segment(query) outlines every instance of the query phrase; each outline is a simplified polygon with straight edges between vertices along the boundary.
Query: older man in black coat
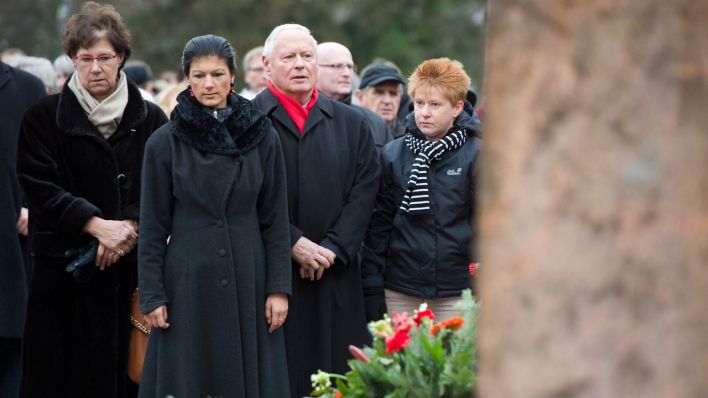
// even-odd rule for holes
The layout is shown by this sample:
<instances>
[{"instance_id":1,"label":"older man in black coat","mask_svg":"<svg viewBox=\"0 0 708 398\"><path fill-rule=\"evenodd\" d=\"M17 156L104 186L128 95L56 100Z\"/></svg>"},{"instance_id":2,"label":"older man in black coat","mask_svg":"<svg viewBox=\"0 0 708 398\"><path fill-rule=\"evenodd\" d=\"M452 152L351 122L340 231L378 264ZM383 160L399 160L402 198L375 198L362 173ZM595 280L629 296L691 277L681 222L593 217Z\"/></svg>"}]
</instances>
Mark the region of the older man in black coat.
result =
<instances>
[{"instance_id":1,"label":"older man in black coat","mask_svg":"<svg viewBox=\"0 0 708 398\"><path fill-rule=\"evenodd\" d=\"M359 112L317 93L315 86L317 73L316 42L306 27L289 24L276 27L265 42L263 62L269 77L268 87L253 100L257 107L270 117L282 143L286 167L293 266L293 290L288 319L285 324L285 332L291 390L294 397L308 395L311 390L309 376L318 369L341 373L347 371L348 344L361 345L368 341L360 271L356 257L371 215L378 183L379 166L369 124Z\"/></svg>"},{"instance_id":2,"label":"older man in black coat","mask_svg":"<svg viewBox=\"0 0 708 398\"><path fill-rule=\"evenodd\" d=\"M9 66L0 61L0 136L0 149L3 153L0 157L0 178L2 182L0 198L0 243L2 260L0 260L0 397L17 396L20 371L20 339L24 322L27 292L27 279L23 251L21 247L18 232L27 235L27 212L21 217L22 198L15 172L17 140L21 118L26 109L33 103L45 95L44 85L41 80L28 73Z\"/></svg>"}]
</instances>

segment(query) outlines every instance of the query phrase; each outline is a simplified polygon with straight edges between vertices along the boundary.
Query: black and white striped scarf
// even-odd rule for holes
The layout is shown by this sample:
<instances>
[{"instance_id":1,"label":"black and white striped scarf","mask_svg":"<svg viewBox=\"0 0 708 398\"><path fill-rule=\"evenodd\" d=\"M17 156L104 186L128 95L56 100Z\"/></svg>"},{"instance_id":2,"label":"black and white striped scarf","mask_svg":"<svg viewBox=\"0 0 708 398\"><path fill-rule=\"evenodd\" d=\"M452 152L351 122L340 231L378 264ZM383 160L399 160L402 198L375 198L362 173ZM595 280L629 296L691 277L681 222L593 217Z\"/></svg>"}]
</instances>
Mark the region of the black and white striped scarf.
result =
<instances>
[{"instance_id":1,"label":"black and white striped scarf","mask_svg":"<svg viewBox=\"0 0 708 398\"><path fill-rule=\"evenodd\" d=\"M429 141L415 137L410 131L407 132L404 139L405 144L416 156L413 163L410 175L400 208L402 214L417 215L428 214L430 210L429 188L427 175L430 163L441 158L446 153L461 147L466 142L467 136L467 132L464 127L456 126L453 131L437 141Z\"/></svg>"}]
</instances>

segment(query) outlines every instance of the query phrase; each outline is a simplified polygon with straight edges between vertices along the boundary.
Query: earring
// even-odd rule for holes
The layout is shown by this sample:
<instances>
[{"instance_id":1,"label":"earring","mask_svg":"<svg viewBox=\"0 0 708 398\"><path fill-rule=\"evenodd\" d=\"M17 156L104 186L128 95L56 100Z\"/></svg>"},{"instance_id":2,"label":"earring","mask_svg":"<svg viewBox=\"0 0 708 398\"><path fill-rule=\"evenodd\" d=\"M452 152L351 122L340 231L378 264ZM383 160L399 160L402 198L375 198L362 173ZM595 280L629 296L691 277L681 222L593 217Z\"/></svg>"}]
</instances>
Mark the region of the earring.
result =
<instances>
[{"instance_id":1,"label":"earring","mask_svg":"<svg viewBox=\"0 0 708 398\"><path fill-rule=\"evenodd\" d=\"M235 91L235 86L233 82L231 82L230 85L230 95L234 95L236 94Z\"/></svg>"},{"instance_id":2,"label":"earring","mask_svg":"<svg viewBox=\"0 0 708 398\"><path fill-rule=\"evenodd\" d=\"M190 97L194 98L194 96L191 85L188 85L187 89L188 91L188 95L189 93Z\"/></svg>"}]
</instances>

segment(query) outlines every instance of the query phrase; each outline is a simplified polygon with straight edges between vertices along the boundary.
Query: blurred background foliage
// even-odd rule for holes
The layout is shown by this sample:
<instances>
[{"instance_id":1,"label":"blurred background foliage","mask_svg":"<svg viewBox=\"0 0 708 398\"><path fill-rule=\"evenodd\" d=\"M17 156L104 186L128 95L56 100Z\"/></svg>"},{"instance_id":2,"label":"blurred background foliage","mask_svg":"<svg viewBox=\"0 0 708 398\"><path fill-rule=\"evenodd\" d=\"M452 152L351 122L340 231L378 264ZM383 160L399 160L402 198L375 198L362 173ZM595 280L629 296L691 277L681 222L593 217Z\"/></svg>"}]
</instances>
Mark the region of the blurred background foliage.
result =
<instances>
[{"instance_id":1,"label":"blurred background foliage","mask_svg":"<svg viewBox=\"0 0 708 398\"><path fill-rule=\"evenodd\" d=\"M211 33L226 37L233 45L239 57L251 48L262 44L272 28L280 23L295 22L309 27L318 41L337 41L349 47L360 70L377 57L394 61L407 76L423 59L445 56L461 61L473 80L473 85L479 89L482 74L484 39L484 11L486 0L356 0L116 0L111 2L121 14L133 35L133 59L141 59L150 64L156 76L162 71L178 69L182 49L187 40L194 36ZM68 17L79 9L83 1L67 0L4 0L0 13L0 48L20 48L28 54L52 59L61 53L61 32Z\"/></svg>"}]
</instances>

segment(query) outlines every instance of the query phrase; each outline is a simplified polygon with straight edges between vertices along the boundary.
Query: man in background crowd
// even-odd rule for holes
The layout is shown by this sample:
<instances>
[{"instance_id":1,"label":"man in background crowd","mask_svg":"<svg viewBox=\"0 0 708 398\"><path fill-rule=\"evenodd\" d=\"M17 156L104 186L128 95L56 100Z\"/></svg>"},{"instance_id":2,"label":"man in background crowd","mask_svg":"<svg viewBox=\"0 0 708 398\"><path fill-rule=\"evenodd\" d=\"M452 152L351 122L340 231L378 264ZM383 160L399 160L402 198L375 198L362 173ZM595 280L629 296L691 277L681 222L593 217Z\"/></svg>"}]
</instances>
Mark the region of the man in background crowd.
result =
<instances>
[{"instance_id":1,"label":"man in background crowd","mask_svg":"<svg viewBox=\"0 0 708 398\"><path fill-rule=\"evenodd\" d=\"M267 80L261 60L263 51L263 47L259 46L248 51L243 58L244 80L246 86L239 94L245 98L251 100L266 87L266 82Z\"/></svg>"},{"instance_id":2,"label":"man in background crowd","mask_svg":"<svg viewBox=\"0 0 708 398\"><path fill-rule=\"evenodd\" d=\"M356 92L356 96L361 106L375 112L383 118L387 125L391 135L395 138L402 136L405 130L403 123L397 117L401 103L404 88L405 80L396 68L387 64L380 63L370 65L363 71L359 88Z\"/></svg>"},{"instance_id":3,"label":"man in background crowd","mask_svg":"<svg viewBox=\"0 0 708 398\"><path fill-rule=\"evenodd\" d=\"M317 90L330 98L351 106L352 92L352 82L356 69L350 50L342 44L333 42L324 42L317 46L318 63ZM394 139L383 119L377 114L367 108L356 106L351 107L362 113L369 124L378 153L383 146Z\"/></svg>"}]
</instances>

